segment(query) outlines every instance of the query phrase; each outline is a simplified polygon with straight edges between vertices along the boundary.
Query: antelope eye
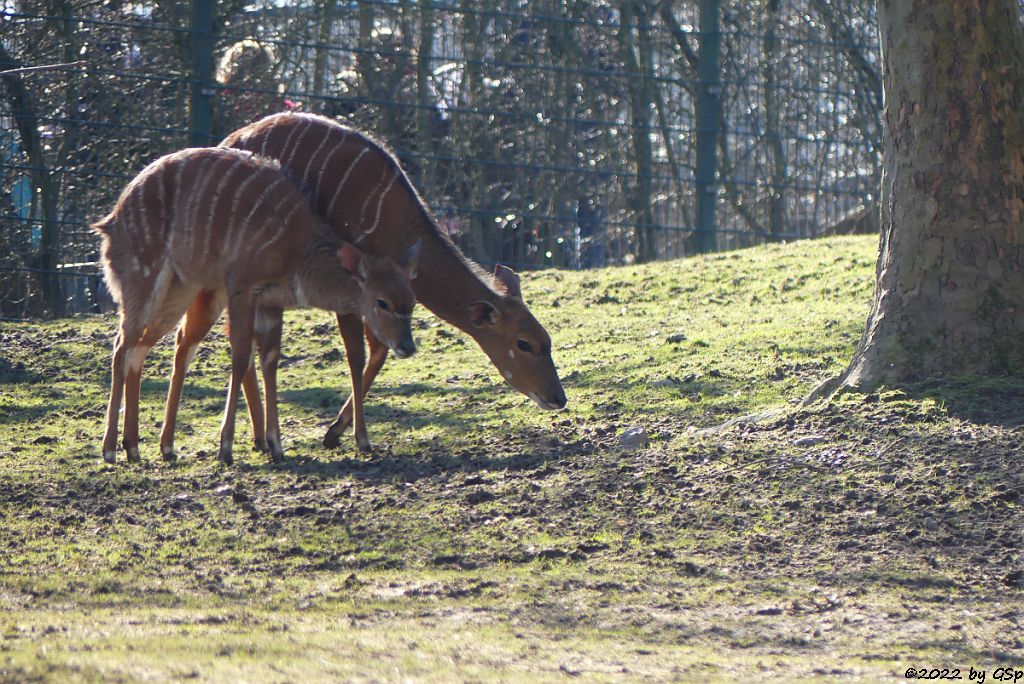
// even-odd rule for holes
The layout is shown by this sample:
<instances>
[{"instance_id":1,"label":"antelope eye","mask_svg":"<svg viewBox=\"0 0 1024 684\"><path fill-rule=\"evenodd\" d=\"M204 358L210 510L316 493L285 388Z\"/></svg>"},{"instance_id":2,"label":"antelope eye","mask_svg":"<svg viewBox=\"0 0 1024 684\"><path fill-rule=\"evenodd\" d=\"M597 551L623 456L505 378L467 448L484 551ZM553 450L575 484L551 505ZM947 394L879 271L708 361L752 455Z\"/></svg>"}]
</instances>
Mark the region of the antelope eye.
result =
<instances>
[{"instance_id":1,"label":"antelope eye","mask_svg":"<svg viewBox=\"0 0 1024 684\"><path fill-rule=\"evenodd\" d=\"M521 339L517 341L517 346L520 350L528 353L532 353L533 349L529 342Z\"/></svg>"},{"instance_id":2,"label":"antelope eye","mask_svg":"<svg viewBox=\"0 0 1024 684\"><path fill-rule=\"evenodd\" d=\"M382 299L378 299L376 303L379 308L385 311L389 311L389 306L387 302L386 301Z\"/></svg>"}]
</instances>

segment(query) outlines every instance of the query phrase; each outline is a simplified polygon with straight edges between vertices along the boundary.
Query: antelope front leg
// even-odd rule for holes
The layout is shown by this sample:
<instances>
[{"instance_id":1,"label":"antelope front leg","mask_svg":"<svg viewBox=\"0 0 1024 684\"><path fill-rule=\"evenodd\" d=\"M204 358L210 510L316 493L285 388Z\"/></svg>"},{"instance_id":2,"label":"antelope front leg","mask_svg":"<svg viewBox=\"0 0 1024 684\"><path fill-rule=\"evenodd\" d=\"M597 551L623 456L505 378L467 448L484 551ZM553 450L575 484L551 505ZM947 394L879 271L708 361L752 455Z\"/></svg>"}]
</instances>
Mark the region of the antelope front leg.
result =
<instances>
[{"instance_id":1,"label":"antelope front leg","mask_svg":"<svg viewBox=\"0 0 1024 684\"><path fill-rule=\"evenodd\" d=\"M377 375L386 361L388 354L388 347L376 337L367 326L365 333L370 352L365 370L362 376L362 396L364 400ZM352 422L353 414L353 399L351 395L346 401L333 424L329 427L323 441L324 446L331 448L338 446L341 436Z\"/></svg>"},{"instance_id":2,"label":"antelope front leg","mask_svg":"<svg viewBox=\"0 0 1024 684\"><path fill-rule=\"evenodd\" d=\"M231 327L230 341L232 354L231 378L229 382L227 401L221 431L219 457L222 462L229 465L233 462L232 448L239 391L243 378L249 367L252 359L253 331L253 309L248 291L233 295L229 302L228 310Z\"/></svg>"},{"instance_id":3,"label":"antelope front leg","mask_svg":"<svg viewBox=\"0 0 1024 684\"><path fill-rule=\"evenodd\" d=\"M362 332L363 325L360 317L354 314L340 316L338 320L345 347L351 375L353 412L355 437L358 449L363 452L372 451L366 428L363 404L362 373L365 363L365 348L363 343Z\"/></svg>"},{"instance_id":4,"label":"antelope front leg","mask_svg":"<svg viewBox=\"0 0 1024 684\"><path fill-rule=\"evenodd\" d=\"M279 424L276 376L280 356L283 310L274 308L264 308L257 311L256 318L256 329L260 354L260 362L265 382L266 422L266 441L273 461L280 461L284 457Z\"/></svg>"}]
</instances>

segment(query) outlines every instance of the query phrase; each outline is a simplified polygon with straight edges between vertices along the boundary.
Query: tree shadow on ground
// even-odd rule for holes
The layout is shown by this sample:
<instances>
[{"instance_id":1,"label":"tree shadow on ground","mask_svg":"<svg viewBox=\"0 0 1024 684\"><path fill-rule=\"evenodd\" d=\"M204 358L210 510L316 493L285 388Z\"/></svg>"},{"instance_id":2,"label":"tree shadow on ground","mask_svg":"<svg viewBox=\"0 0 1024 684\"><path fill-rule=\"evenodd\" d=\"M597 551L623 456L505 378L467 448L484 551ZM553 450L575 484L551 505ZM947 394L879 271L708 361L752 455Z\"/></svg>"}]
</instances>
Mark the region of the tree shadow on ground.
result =
<instances>
[{"instance_id":1,"label":"tree shadow on ground","mask_svg":"<svg viewBox=\"0 0 1024 684\"><path fill-rule=\"evenodd\" d=\"M901 384L879 389L866 393L866 400L876 400L881 392L894 390L900 392L907 399L918 402L931 399L948 415L972 423L1012 429L1024 426L1024 378L998 378L964 377L949 380L931 380Z\"/></svg>"},{"instance_id":2,"label":"tree shadow on ground","mask_svg":"<svg viewBox=\"0 0 1024 684\"><path fill-rule=\"evenodd\" d=\"M388 449L356 456L346 455L339 457L335 451L321 450L314 456L295 456L288 453L281 462L239 462L235 467L244 472L276 472L328 480L354 479L374 483L414 482L439 475L457 473L472 474L536 470L561 457L549 450L507 451L489 453L482 450L455 452L440 448L414 454L397 454ZM292 453L301 450L293 447Z\"/></svg>"},{"instance_id":3,"label":"tree shadow on ground","mask_svg":"<svg viewBox=\"0 0 1024 684\"><path fill-rule=\"evenodd\" d=\"M0 425L27 424L36 423L44 418L61 410L63 406L57 403L52 402L30 405L15 402L6 406L0 414Z\"/></svg>"},{"instance_id":4,"label":"tree shadow on ground","mask_svg":"<svg viewBox=\"0 0 1024 684\"><path fill-rule=\"evenodd\" d=\"M42 375L34 370L28 368L23 364L4 357L0 355L0 385L15 384L32 384L42 381Z\"/></svg>"},{"instance_id":5,"label":"tree shadow on ground","mask_svg":"<svg viewBox=\"0 0 1024 684\"><path fill-rule=\"evenodd\" d=\"M462 429L475 429L495 420L495 401L513 400L533 404L523 395L506 384L468 385L449 384L438 382L406 382L393 387L372 389L364 404L368 422L379 421L399 422L412 428L458 426ZM585 392L601 407L619 403L617 398L648 388L650 383L609 378L604 372L577 371L565 386L569 401L568 415L572 415L574 390ZM280 391L281 405L290 404L325 417L332 412L336 413L349 394L348 387L341 390L320 387ZM672 388L682 396L718 398L735 392L734 383L728 379L709 378L708 380L698 379L681 380ZM396 407L392 398L415 396L423 400L426 408L419 410ZM600 395L606 396L608 401L602 401ZM452 401L452 397L460 397L459 401Z\"/></svg>"}]
</instances>

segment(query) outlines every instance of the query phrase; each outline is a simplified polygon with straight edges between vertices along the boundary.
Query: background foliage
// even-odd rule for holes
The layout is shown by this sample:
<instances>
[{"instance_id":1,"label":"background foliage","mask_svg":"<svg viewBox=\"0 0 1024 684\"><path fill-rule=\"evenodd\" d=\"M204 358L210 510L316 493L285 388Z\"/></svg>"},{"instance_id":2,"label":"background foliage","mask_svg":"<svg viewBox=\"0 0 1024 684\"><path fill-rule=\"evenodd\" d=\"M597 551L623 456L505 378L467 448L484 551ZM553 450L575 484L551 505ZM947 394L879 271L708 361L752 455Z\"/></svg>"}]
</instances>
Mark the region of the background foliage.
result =
<instances>
[{"instance_id":1,"label":"background foliage","mask_svg":"<svg viewBox=\"0 0 1024 684\"><path fill-rule=\"evenodd\" d=\"M191 30L191 7L177 1L8 0L0 14L0 69L62 64L71 66L3 74L0 110L0 316L17 318L95 308L97 242L86 226L109 210L125 181L158 156L198 140L213 142L228 131L266 113L292 108L344 119L382 138L396 151L441 222L470 255L483 262L579 268L683 255L692 250L697 186L695 150L700 42L697 0L533 0L317 0L300 3L223 1L214 4L213 38ZM710 246L727 249L769 241L875 229L880 97L874 6L869 0L721 0L721 63L716 84L722 103L720 120L711 128L718 150L717 226ZM195 95L213 98L213 126L208 137L189 128ZM240 43L230 68L205 75L194 65L215 62Z\"/></svg>"}]
</instances>

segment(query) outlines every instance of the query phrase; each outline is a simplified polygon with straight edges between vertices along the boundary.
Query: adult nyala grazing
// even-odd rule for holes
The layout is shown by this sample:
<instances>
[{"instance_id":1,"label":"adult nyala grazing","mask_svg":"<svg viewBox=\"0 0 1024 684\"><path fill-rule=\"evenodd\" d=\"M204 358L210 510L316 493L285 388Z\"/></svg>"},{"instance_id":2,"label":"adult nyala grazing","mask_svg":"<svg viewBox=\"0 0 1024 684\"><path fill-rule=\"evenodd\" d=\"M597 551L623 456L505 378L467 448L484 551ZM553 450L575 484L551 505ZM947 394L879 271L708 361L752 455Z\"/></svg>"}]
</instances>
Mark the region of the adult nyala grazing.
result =
<instances>
[{"instance_id":1,"label":"adult nyala grazing","mask_svg":"<svg viewBox=\"0 0 1024 684\"><path fill-rule=\"evenodd\" d=\"M250 151L276 159L313 193L316 209L340 238L348 240L371 252L398 258L415 240L423 242L418 275L413 285L417 300L447 322L473 336L507 382L546 409L560 409L566 405L566 398L551 356L551 338L524 303L518 276L510 269L499 265L491 277L465 257L440 229L393 155L367 135L322 117L307 114L287 113L272 115L232 133L221 145ZM371 350L362 384L362 392L367 391L387 357L387 347L367 331ZM353 393L324 438L325 445L334 446L352 418L356 397ZM345 327L355 325L355 320L338 321L345 339L358 335Z\"/></svg>"},{"instance_id":2,"label":"adult nyala grazing","mask_svg":"<svg viewBox=\"0 0 1024 684\"><path fill-rule=\"evenodd\" d=\"M386 257L373 257L334 236L314 214L307 198L276 163L242 151L222 149L189 149L163 157L148 166L126 187L112 212L92 227L103 237L102 257L106 281L120 308L120 328L114 345L111 388L102 451L105 461L115 461L121 400L125 401L124 445L129 461L138 461L139 390L144 359L150 348L186 315L178 332L174 368L160 448L166 460L174 459L173 434L184 375L198 345L225 308L228 312L231 349L231 375L220 440L220 459L230 464L238 393L244 377L247 395L257 391L253 361L254 342L258 344L267 393L266 424L259 413L252 414L256 447L268 447L275 459L282 455L276 403L276 369L279 356L282 310L298 306L316 306L336 313L351 325L361 320L401 358L416 351L411 334L411 313L415 302L410 281L415 273L419 245L413 244L398 263ZM361 448L370 448L360 405L356 406L357 440Z\"/></svg>"}]
</instances>

